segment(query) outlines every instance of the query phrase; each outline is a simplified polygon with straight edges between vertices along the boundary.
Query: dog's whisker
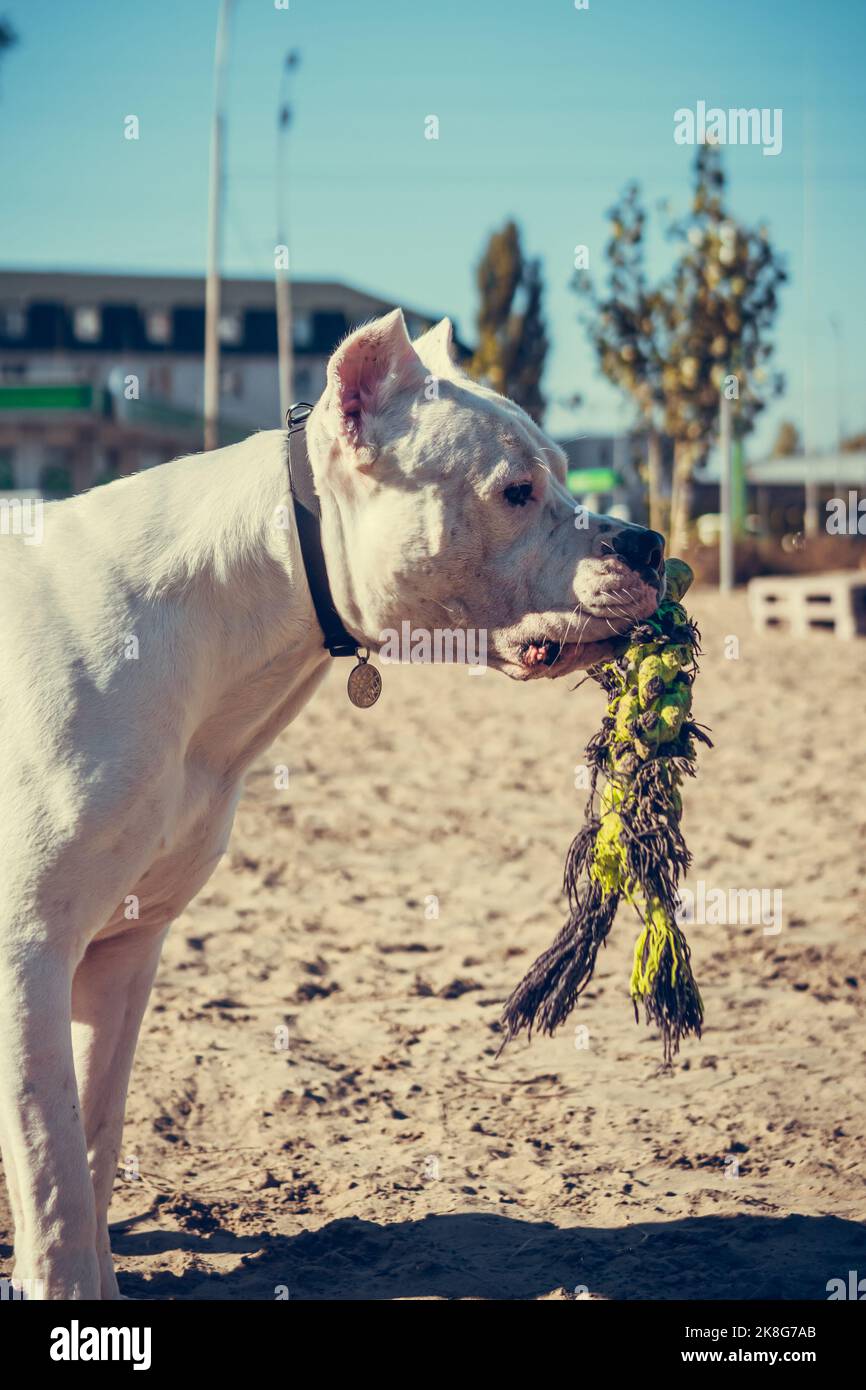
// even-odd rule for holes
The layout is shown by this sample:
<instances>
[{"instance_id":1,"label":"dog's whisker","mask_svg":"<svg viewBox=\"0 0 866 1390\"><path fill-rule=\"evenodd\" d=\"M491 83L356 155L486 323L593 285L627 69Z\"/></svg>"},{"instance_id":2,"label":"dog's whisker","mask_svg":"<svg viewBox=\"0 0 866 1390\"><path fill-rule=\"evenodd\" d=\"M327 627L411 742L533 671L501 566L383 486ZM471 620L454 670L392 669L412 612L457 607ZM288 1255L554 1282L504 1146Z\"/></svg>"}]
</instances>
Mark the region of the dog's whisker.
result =
<instances>
[{"instance_id":1,"label":"dog's whisker","mask_svg":"<svg viewBox=\"0 0 866 1390\"><path fill-rule=\"evenodd\" d=\"M574 606L574 607L570 615L563 642L567 642L571 628L580 607L579 603Z\"/></svg>"},{"instance_id":2,"label":"dog's whisker","mask_svg":"<svg viewBox=\"0 0 866 1390\"><path fill-rule=\"evenodd\" d=\"M558 640L558 648L556 656L550 664L550 670L558 663L562 656L563 651L567 643L572 622L579 605L576 605L571 615L564 635L562 639Z\"/></svg>"},{"instance_id":3,"label":"dog's whisker","mask_svg":"<svg viewBox=\"0 0 866 1390\"><path fill-rule=\"evenodd\" d=\"M467 624L465 615L458 615L455 617L455 611L437 599L433 598L432 601L451 617L457 626L466 628Z\"/></svg>"},{"instance_id":4,"label":"dog's whisker","mask_svg":"<svg viewBox=\"0 0 866 1390\"><path fill-rule=\"evenodd\" d=\"M581 605L578 602L574 607L569 618L565 633L560 643L560 648L554 661L551 666L555 665L560 658L565 645L568 643L572 625L577 615ZM589 615L583 614L584 619L583 628L579 628L574 641L575 646L580 644L580 636L587 624Z\"/></svg>"}]
</instances>

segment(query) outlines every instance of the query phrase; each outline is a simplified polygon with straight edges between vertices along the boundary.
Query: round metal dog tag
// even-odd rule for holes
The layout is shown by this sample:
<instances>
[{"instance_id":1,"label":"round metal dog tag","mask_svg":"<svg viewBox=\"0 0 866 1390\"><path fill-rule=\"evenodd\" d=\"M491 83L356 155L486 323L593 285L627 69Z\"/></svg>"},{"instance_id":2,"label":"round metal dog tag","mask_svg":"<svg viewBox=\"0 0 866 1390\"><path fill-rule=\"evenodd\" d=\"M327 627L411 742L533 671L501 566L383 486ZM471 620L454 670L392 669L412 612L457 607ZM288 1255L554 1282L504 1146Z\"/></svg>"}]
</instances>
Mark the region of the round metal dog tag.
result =
<instances>
[{"instance_id":1,"label":"round metal dog tag","mask_svg":"<svg viewBox=\"0 0 866 1390\"><path fill-rule=\"evenodd\" d=\"M350 700L358 708L369 708L378 700L382 689L382 679L378 669L370 665L366 657L362 657L350 673L348 678L347 689Z\"/></svg>"}]
</instances>

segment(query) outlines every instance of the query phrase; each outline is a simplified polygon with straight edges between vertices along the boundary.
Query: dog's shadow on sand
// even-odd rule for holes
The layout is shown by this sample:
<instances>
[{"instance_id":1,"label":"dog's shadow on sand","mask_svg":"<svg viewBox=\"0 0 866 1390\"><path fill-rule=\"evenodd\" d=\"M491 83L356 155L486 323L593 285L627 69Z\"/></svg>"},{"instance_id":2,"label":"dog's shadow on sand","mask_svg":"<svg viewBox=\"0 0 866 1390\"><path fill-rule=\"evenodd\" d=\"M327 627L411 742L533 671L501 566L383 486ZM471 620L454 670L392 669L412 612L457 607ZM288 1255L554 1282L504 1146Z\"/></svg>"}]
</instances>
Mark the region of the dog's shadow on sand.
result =
<instances>
[{"instance_id":1,"label":"dog's shadow on sand","mask_svg":"<svg viewBox=\"0 0 866 1390\"><path fill-rule=\"evenodd\" d=\"M638 1223L620 1228L558 1227L495 1214L442 1214L385 1226L354 1218L335 1220L317 1230L291 1236L239 1235L218 1227L207 1233L133 1231L134 1223L122 1223L113 1234L122 1291L139 1299L375 1300L401 1298L532 1300L546 1295L575 1297L584 1292L611 1299L826 1299L829 1279L848 1279L848 1270L866 1271L866 1225L835 1217L736 1215ZM125 1258L179 1251L194 1258L183 1274L161 1271L146 1275L124 1269ZM216 1256L236 1256L233 1267L217 1273L203 1267Z\"/></svg>"}]
</instances>

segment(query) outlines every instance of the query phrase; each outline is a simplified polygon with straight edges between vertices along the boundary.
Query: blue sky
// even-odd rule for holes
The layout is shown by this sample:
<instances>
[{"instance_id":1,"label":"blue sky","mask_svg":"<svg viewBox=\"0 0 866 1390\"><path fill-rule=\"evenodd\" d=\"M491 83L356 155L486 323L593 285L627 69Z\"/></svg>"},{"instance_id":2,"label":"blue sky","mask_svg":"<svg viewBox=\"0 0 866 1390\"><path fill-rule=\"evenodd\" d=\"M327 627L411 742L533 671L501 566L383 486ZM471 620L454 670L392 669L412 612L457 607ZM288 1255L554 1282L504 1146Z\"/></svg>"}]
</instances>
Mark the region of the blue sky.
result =
<instances>
[{"instance_id":1,"label":"blue sky","mask_svg":"<svg viewBox=\"0 0 866 1390\"><path fill-rule=\"evenodd\" d=\"M552 429L581 433L626 424L629 407L597 374L568 289L576 243L589 246L593 271L601 269L606 211L626 180L639 177L650 205L663 196L684 208L693 151L673 142L673 111L704 99L709 105L783 108L783 150L773 159L754 146L726 150L732 210L748 222L766 221L792 272L777 333L778 362L788 376L788 392L757 433L754 449L765 447L783 416L808 424L816 446L834 443L840 399L848 432L866 427L861 329L866 313L866 87L862 75L866 14L863 0L590 0L589 11L576 11L573 0L439 0L430 5L394 0L291 0L287 12L268 0L236 0L230 56L227 202L224 267L231 274L268 275L273 265L275 117L282 56L292 46L300 50L290 168L290 241L296 274L345 279L412 307L451 313L470 337L475 303L473 271L489 231L513 213L521 224L527 249L543 257L553 344L546 381ZM85 0L64 6L0 0L21 38L0 71L0 265L13 266L200 272L204 264L208 142L217 0L148 0L147 5ZM810 289L804 267L804 221L808 209L812 231ZM123 139L123 118L132 112L140 119L140 141ZM424 117L439 117L440 140L424 140ZM557 404L577 391L586 403L576 414Z\"/></svg>"}]
</instances>

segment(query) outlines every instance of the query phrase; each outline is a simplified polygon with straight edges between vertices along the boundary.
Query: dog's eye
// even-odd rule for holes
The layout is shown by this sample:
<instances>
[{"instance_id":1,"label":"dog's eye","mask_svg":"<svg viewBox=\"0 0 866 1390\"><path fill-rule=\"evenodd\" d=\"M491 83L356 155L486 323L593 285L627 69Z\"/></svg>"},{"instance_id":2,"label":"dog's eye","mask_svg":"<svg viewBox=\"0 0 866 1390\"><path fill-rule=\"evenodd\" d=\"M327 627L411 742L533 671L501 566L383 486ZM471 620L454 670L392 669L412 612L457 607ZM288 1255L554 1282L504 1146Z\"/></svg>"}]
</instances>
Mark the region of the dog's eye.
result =
<instances>
[{"instance_id":1,"label":"dog's eye","mask_svg":"<svg viewBox=\"0 0 866 1390\"><path fill-rule=\"evenodd\" d=\"M509 485L504 489L504 496L509 505L522 507L529 501L532 495L532 482L523 482Z\"/></svg>"}]
</instances>

